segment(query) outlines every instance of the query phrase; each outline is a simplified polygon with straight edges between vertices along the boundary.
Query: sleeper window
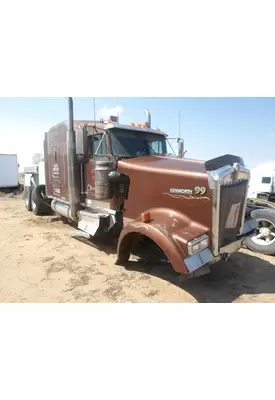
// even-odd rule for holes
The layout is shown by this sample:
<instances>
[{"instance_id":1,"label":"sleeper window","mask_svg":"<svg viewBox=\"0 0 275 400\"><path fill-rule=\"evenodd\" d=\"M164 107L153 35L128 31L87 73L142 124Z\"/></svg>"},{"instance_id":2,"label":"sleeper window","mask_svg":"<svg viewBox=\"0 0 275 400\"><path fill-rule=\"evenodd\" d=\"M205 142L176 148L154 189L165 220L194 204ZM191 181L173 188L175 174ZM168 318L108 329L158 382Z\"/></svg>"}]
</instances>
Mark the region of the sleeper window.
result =
<instances>
[{"instance_id":1,"label":"sleeper window","mask_svg":"<svg viewBox=\"0 0 275 400\"><path fill-rule=\"evenodd\" d=\"M270 184L271 182L271 177L262 177L262 183L265 184Z\"/></svg>"}]
</instances>

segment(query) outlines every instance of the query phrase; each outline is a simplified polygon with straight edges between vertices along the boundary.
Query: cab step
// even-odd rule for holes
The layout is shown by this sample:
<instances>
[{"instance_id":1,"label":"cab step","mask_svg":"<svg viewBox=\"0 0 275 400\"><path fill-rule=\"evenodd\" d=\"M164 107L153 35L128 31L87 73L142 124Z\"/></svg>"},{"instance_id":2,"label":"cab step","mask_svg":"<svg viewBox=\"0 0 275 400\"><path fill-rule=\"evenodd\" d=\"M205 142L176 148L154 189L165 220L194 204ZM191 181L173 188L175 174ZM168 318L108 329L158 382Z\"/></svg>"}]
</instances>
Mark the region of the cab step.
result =
<instances>
[{"instance_id":1,"label":"cab step","mask_svg":"<svg viewBox=\"0 0 275 400\"><path fill-rule=\"evenodd\" d=\"M100 233L105 233L109 231L113 227L116 222L115 215L111 214L99 212L100 213L85 211L82 210L78 212L78 229L84 233L84 232L90 236L88 237L93 237Z\"/></svg>"}]
</instances>

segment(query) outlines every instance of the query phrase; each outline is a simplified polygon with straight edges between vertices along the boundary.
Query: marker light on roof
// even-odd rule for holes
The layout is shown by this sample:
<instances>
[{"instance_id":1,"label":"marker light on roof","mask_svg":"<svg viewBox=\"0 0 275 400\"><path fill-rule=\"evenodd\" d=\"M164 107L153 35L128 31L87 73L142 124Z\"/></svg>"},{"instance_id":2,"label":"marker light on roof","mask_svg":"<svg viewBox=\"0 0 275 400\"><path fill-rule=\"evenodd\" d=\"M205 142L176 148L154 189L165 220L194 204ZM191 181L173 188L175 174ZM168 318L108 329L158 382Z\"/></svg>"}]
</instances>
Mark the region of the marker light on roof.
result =
<instances>
[{"instance_id":1,"label":"marker light on roof","mask_svg":"<svg viewBox=\"0 0 275 400\"><path fill-rule=\"evenodd\" d=\"M139 127L142 128L147 128L147 126L146 125L141 123L137 123L131 122L130 125L133 126Z\"/></svg>"}]
</instances>

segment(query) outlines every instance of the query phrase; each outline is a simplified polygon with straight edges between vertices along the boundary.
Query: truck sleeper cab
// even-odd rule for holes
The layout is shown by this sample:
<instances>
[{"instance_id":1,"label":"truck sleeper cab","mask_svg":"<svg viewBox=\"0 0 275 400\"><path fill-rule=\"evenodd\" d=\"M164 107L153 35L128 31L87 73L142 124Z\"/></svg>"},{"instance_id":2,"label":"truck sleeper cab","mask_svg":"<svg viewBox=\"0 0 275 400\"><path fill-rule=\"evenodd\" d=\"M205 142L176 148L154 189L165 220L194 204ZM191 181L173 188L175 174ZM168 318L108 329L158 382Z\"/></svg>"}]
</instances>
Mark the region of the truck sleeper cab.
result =
<instances>
[{"instance_id":1,"label":"truck sleeper cab","mask_svg":"<svg viewBox=\"0 0 275 400\"><path fill-rule=\"evenodd\" d=\"M159 130L151 129L151 117L147 111L148 119L145 124L123 125L113 121L77 121L73 119L72 102L69 98L69 121L57 125L45 134L44 148L45 162L45 186L46 200L54 212L69 220L77 222L77 235L88 238L113 234L118 237L117 256L117 264L125 264L140 242L146 238L157 246L171 263L176 272L185 276L195 275L222 257L240 249L244 239L253 234L256 226L255 220L246 219L246 200L250 173L239 157L228 155L207 162L167 157L167 135Z\"/></svg>"}]
</instances>

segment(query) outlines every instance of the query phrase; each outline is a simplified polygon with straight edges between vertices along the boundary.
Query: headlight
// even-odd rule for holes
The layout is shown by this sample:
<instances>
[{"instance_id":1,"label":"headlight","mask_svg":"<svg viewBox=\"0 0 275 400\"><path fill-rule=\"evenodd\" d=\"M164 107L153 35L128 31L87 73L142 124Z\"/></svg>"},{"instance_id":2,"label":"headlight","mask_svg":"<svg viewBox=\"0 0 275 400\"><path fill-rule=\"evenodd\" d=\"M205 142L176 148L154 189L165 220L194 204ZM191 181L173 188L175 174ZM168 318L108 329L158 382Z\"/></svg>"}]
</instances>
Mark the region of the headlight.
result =
<instances>
[{"instance_id":1,"label":"headlight","mask_svg":"<svg viewBox=\"0 0 275 400\"><path fill-rule=\"evenodd\" d=\"M209 239L207 235L205 234L201 236L189 242L188 241L187 247L188 245L188 251L189 255L192 255L208 247L209 243Z\"/></svg>"}]
</instances>

